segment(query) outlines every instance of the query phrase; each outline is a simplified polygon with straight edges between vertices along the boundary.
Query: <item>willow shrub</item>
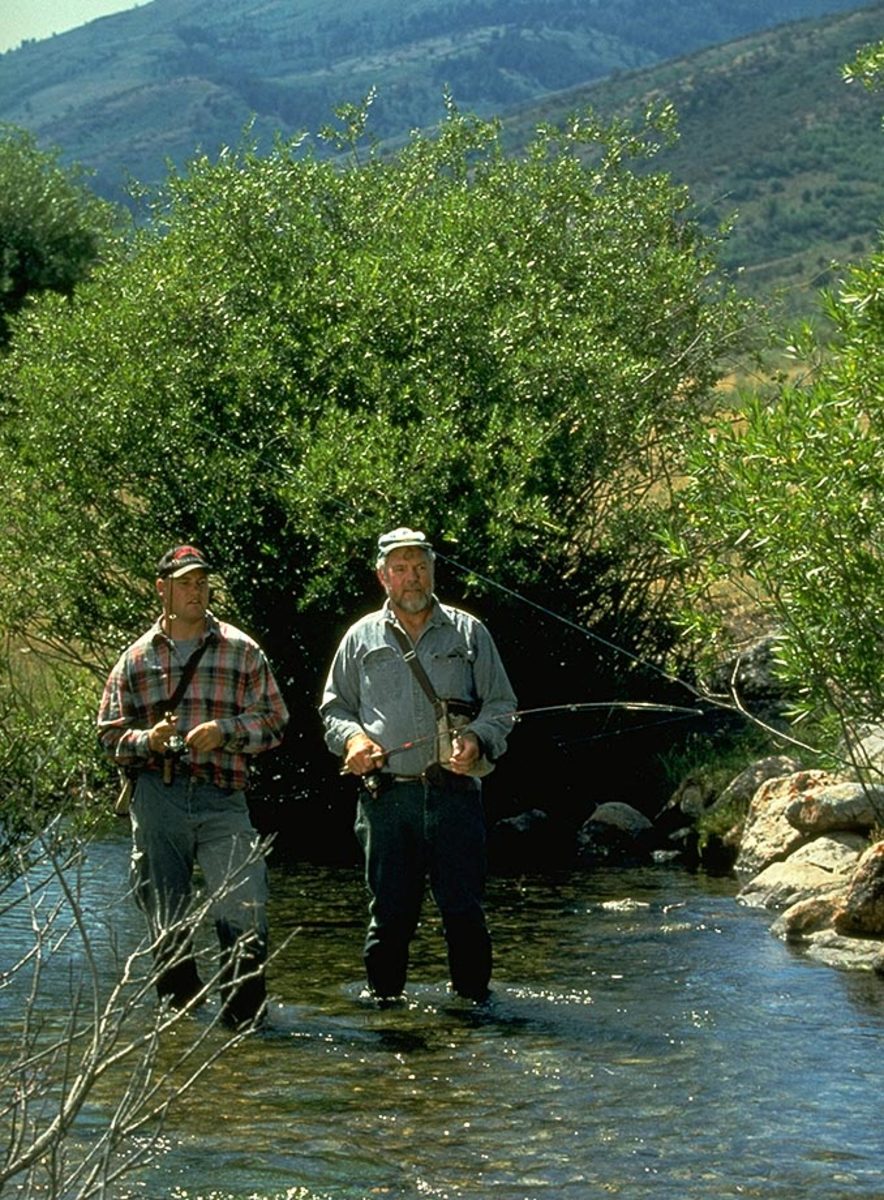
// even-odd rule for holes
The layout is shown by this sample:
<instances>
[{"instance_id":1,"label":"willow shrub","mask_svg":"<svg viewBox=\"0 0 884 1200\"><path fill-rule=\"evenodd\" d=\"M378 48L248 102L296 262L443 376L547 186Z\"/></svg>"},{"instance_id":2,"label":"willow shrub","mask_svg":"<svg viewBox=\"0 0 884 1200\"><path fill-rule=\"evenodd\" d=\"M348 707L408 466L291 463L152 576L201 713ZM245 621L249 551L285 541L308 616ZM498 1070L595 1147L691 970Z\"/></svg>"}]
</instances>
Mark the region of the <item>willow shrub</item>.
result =
<instances>
[{"instance_id":1,"label":"willow shrub","mask_svg":"<svg viewBox=\"0 0 884 1200\"><path fill-rule=\"evenodd\" d=\"M802 359L816 358L819 368L805 384L785 386L771 398L751 397L740 411L740 420L716 423L694 447L690 457L692 484L682 495L681 518L671 544L678 556L704 560L710 578L750 585L778 632L780 669L796 696L796 715L837 728L884 716L881 658L884 641L884 428L884 254L878 253L850 269L840 293L823 300L835 333L829 346L806 341L800 351ZM700 624L705 619L698 604L691 619Z\"/></svg>"},{"instance_id":2,"label":"willow shrub","mask_svg":"<svg viewBox=\"0 0 884 1200\"><path fill-rule=\"evenodd\" d=\"M171 176L128 260L109 266L68 305L49 296L20 324L0 378L6 411L1 432L8 537L0 548L0 620L62 651L73 645L102 670L152 612L152 564L171 541L195 539L215 562L224 596L217 606L261 638L280 670L295 716L290 748L305 761L322 759L314 706L332 648L347 620L378 597L370 566L377 532L403 521L424 528L444 552L476 573L447 572L440 592L481 597L473 603L493 624L524 701L587 697L600 647L584 639L537 654L538 639L562 641L561 627L540 624L487 585L492 577L656 660L674 647L668 605L677 576L654 533L653 508L667 504L687 431L707 404L722 358L742 337L744 314L715 276L714 247L689 219L689 197L665 177L630 169L672 131L665 111L639 131L599 126L589 113L560 130L542 130L524 159L504 155L498 129L449 109L434 136L417 135L394 156L352 154L345 167L301 144L279 145L264 158L245 147Z\"/></svg>"}]
</instances>

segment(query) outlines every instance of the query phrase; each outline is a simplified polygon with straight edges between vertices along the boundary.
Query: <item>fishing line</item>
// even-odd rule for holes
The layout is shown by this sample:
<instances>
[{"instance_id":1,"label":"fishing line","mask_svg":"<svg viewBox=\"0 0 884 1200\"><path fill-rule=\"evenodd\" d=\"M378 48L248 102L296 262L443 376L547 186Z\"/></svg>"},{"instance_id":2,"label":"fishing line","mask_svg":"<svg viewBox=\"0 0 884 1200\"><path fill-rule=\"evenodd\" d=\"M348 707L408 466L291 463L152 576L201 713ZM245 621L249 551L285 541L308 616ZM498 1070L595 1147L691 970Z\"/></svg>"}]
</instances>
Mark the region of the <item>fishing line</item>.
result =
<instances>
[{"instance_id":1,"label":"fishing line","mask_svg":"<svg viewBox=\"0 0 884 1200\"><path fill-rule=\"evenodd\" d=\"M636 654L624 647L559 613L519 593L496 580L460 563L436 550L436 557L462 572L473 576L484 583L495 588L519 602L536 610L604 646L609 650L630 660L636 665L655 673L668 682L684 688L700 700L709 699L685 680L666 671L656 664Z\"/></svg>"},{"instance_id":2,"label":"fishing line","mask_svg":"<svg viewBox=\"0 0 884 1200\"><path fill-rule=\"evenodd\" d=\"M554 734L550 735L550 741L561 747L582 745L587 743L599 741L606 742L616 737L622 737L685 722L691 720L692 716L700 716L705 714L690 709L690 714L682 714L669 717L656 721L598 733L566 736L565 734Z\"/></svg>"},{"instance_id":3,"label":"fishing line","mask_svg":"<svg viewBox=\"0 0 884 1200\"><path fill-rule=\"evenodd\" d=\"M732 685L732 701L709 692L704 693L684 679L665 670L661 667L586 627L578 624L565 616L519 593L496 580L479 572L436 550L436 557L458 570L475 578L509 596L518 602L534 609L604 646L609 650L656 674L669 683L683 688L699 701L722 711L737 715L779 741L818 756L822 753L819 749L769 724L756 715L751 713L739 701L736 690ZM617 708L633 703L611 701L599 706ZM697 716L704 714L700 709L682 709ZM562 709L571 707L563 704Z\"/></svg>"}]
</instances>

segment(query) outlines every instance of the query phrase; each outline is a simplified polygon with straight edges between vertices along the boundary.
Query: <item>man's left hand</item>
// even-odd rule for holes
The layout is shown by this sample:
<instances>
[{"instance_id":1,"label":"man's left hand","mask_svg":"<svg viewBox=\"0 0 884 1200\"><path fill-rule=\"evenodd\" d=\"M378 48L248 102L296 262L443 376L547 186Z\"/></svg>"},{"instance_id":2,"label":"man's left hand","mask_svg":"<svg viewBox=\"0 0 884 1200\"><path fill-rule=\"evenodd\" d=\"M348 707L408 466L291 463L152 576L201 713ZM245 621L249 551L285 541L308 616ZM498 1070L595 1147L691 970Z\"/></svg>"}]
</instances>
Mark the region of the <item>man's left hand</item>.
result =
<instances>
[{"instance_id":1,"label":"man's left hand","mask_svg":"<svg viewBox=\"0 0 884 1200\"><path fill-rule=\"evenodd\" d=\"M218 748L224 743L224 735L217 721L209 721L196 726L189 731L185 739L187 746L200 753L208 752Z\"/></svg>"},{"instance_id":2,"label":"man's left hand","mask_svg":"<svg viewBox=\"0 0 884 1200\"><path fill-rule=\"evenodd\" d=\"M448 765L449 769L458 774L469 774L481 755L481 749L477 736L471 732L455 735L452 740L452 754Z\"/></svg>"}]
</instances>

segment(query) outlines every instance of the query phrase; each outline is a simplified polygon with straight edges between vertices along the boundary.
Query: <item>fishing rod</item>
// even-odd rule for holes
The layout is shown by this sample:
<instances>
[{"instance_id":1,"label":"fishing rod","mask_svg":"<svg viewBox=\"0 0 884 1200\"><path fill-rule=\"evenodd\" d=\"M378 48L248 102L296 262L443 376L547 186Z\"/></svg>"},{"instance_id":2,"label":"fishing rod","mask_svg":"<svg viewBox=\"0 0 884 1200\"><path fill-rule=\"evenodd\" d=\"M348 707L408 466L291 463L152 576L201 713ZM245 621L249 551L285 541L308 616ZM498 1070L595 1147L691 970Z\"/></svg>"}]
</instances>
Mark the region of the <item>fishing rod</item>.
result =
<instances>
[{"instance_id":1,"label":"fishing rod","mask_svg":"<svg viewBox=\"0 0 884 1200\"><path fill-rule=\"evenodd\" d=\"M569 702L518 709L495 715L494 720L515 722L527 716L559 712L578 712L596 710L619 710L645 712L663 712L674 714L697 716L705 715L702 710L681 705L644 701L627 701L610 700L598 701ZM435 740L438 734L434 733L421 736L404 742L371 756L375 761L382 762L392 755L404 752ZM346 766L340 770L341 776L351 774Z\"/></svg>"},{"instance_id":2,"label":"fishing rod","mask_svg":"<svg viewBox=\"0 0 884 1200\"><path fill-rule=\"evenodd\" d=\"M437 548L435 556L462 573L469 575L521 603L570 628L639 666L656 674L670 684L683 688L697 700L721 711L736 714L779 741L815 755L821 754L819 749L771 725L746 709L740 700L732 680L730 698L702 691L683 678L638 655L598 633L543 605L441 552ZM597 702L603 707L619 707L640 702L618 701L614 702Z\"/></svg>"}]
</instances>

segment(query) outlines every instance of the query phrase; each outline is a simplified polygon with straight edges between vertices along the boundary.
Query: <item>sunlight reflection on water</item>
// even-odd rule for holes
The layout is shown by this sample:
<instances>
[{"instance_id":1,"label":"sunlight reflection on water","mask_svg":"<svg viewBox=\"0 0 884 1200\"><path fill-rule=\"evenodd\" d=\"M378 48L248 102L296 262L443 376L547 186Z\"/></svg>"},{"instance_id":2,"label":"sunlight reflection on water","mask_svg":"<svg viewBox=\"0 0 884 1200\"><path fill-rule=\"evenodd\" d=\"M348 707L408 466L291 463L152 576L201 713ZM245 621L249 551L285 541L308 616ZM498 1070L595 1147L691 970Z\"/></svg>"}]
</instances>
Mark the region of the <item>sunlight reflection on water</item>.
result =
<instances>
[{"instance_id":1,"label":"sunlight reflection on water","mask_svg":"<svg viewBox=\"0 0 884 1200\"><path fill-rule=\"evenodd\" d=\"M877 1066L884 1030L884 985L872 976L849 976L806 962L770 936L765 917L734 903L735 885L662 869L492 881L488 904L496 951L495 993L488 1006L477 1008L449 997L438 920L430 904L417 939L406 1006L380 1011L360 1003L364 897L358 870L276 866L272 871L272 928L276 937L298 930L272 969L272 1026L226 1055L170 1118L158 1162L121 1195L159 1200L224 1200L247 1197L419 1200L587 1200L611 1196L689 1200L884 1197L879 1171L880 1095ZM96 848L92 881L98 907L125 886L125 843ZM129 915L121 921L127 936L139 926Z\"/></svg>"}]
</instances>

